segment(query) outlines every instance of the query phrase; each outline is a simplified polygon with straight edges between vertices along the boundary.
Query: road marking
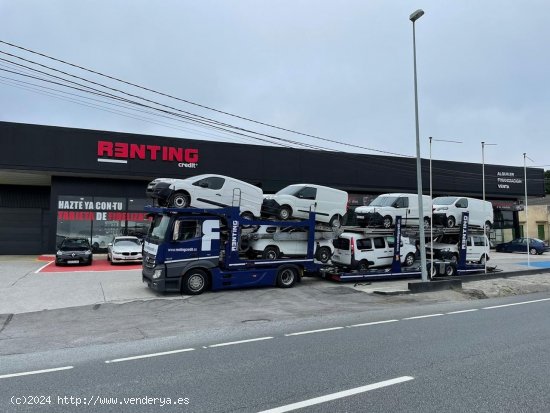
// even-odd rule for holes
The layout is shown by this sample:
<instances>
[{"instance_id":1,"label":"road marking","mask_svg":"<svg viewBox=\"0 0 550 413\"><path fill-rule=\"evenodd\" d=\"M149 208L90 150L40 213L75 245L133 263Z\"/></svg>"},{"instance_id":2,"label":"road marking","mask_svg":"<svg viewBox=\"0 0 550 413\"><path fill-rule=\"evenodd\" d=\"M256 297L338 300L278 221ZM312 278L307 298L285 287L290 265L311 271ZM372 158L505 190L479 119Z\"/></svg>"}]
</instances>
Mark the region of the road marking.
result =
<instances>
[{"instance_id":1,"label":"road marking","mask_svg":"<svg viewBox=\"0 0 550 413\"><path fill-rule=\"evenodd\" d=\"M2 375L0 375L0 379L5 378L15 377L29 375L40 374L59 371L73 369L73 366L65 366L67 367L63 367L48 369L32 371L17 373Z\"/></svg>"},{"instance_id":2,"label":"road marking","mask_svg":"<svg viewBox=\"0 0 550 413\"><path fill-rule=\"evenodd\" d=\"M355 395L361 393L409 381L414 379L414 377L408 376L403 376L397 378L347 390L299 402L259 412L260 413L283 413L334 400Z\"/></svg>"},{"instance_id":3,"label":"road marking","mask_svg":"<svg viewBox=\"0 0 550 413\"><path fill-rule=\"evenodd\" d=\"M535 303L547 301L550 301L550 297L545 299L533 300L529 301L513 303L509 304L494 306L487 307L481 308L485 310L489 309L493 309L506 307L519 305Z\"/></svg>"},{"instance_id":4,"label":"road marking","mask_svg":"<svg viewBox=\"0 0 550 413\"><path fill-rule=\"evenodd\" d=\"M105 363L115 363L125 361L140 359L160 356L180 353L185 352L187 352L195 350L194 348L185 348L187 349L182 349L163 352L141 355L129 357L110 360L105 361Z\"/></svg>"},{"instance_id":5,"label":"road marking","mask_svg":"<svg viewBox=\"0 0 550 413\"><path fill-rule=\"evenodd\" d=\"M54 262L54 260L50 261L46 264L41 267L34 272L36 274L40 273L42 270Z\"/></svg>"},{"instance_id":6,"label":"road marking","mask_svg":"<svg viewBox=\"0 0 550 413\"><path fill-rule=\"evenodd\" d=\"M245 340L216 344L208 346L210 348L220 347L225 346L239 344L253 342L267 340L275 338L273 337L260 337L262 338L258 338Z\"/></svg>"},{"instance_id":7,"label":"road marking","mask_svg":"<svg viewBox=\"0 0 550 413\"><path fill-rule=\"evenodd\" d=\"M419 319L433 317L442 316L445 314L439 313L435 314L425 315L420 316L416 316L412 317L404 318L401 320L408 320Z\"/></svg>"},{"instance_id":8,"label":"road marking","mask_svg":"<svg viewBox=\"0 0 550 413\"><path fill-rule=\"evenodd\" d=\"M358 327L375 325L388 323L400 321L396 319L391 319L393 320L389 320L381 321L356 324L345 327L350 328Z\"/></svg>"},{"instance_id":9,"label":"road marking","mask_svg":"<svg viewBox=\"0 0 550 413\"><path fill-rule=\"evenodd\" d=\"M333 328L329 328L314 330L300 332L285 334L285 336L294 336L308 334L316 333L321 332L331 331L336 330L342 329L345 327L331 327Z\"/></svg>"},{"instance_id":10,"label":"road marking","mask_svg":"<svg viewBox=\"0 0 550 413\"><path fill-rule=\"evenodd\" d=\"M446 313L447 315L458 314L472 312L478 311L478 309L470 309L468 310L463 310L450 312Z\"/></svg>"}]
</instances>

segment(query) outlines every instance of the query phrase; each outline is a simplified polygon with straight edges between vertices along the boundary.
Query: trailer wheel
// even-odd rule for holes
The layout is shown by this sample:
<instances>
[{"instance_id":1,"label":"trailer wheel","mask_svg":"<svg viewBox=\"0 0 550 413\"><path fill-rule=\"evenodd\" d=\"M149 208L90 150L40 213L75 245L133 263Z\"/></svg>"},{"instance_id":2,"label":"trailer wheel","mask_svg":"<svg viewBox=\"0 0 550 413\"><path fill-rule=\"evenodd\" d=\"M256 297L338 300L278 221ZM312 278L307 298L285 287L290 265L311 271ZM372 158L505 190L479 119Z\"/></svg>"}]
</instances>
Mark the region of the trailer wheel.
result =
<instances>
[{"instance_id":1,"label":"trailer wheel","mask_svg":"<svg viewBox=\"0 0 550 413\"><path fill-rule=\"evenodd\" d=\"M387 229L391 228L391 227L393 223L392 218L389 216L385 216L383 219L383 227Z\"/></svg>"},{"instance_id":2,"label":"trailer wheel","mask_svg":"<svg viewBox=\"0 0 550 413\"><path fill-rule=\"evenodd\" d=\"M183 293L191 295L197 295L202 293L206 290L208 283L208 277L205 271L198 269L192 269L185 274L182 279L182 284L181 289Z\"/></svg>"},{"instance_id":3,"label":"trailer wheel","mask_svg":"<svg viewBox=\"0 0 550 413\"><path fill-rule=\"evenodd\" d=\"M448 228L452 228L456 225L456 221L454 217L453 216L449 216L448 218L447 216L447 221L446 223Z\"/></svg>"},{"instance_id":4,"label":"trailer wheel","mask_svg":"<svg viewBox=\"0 0 550 413\"><path fill-rule=\"evenodd\" d=\"M285 206L281 206L279 213L279 218L282 220L287 220L291 218L292 214L292 209L287 205L283 205Z\"/></svg>"},{"instance_id":5,"label":"trailer wheel","mask_svg":"<svg viewBox=\"0 0 550 413\"><path fill-rule=\"evenodd\" d=\"M446 266L445 270L445 274L448 276L452 276L456 275L456 268L453 264Z\"/></svg>"},{"instance_id":6,"label":"trailer wheel","mask_svg":"<svg viewBox=\"0 0 550 413\"><path fill-rule=\"evenodd\" d=\"M415 257L413 253L408 253L405 258L404 263L406 266L410 266L413 265L414 261L415 261Z\"/></svg>"},{"instance_id":7,"label":"trailer wheel","mask_svg":"<svg viewBox=\"0 0 550 413\"><path fill-rule=\"evenodd\" d=\"M275 246L267 246L264 250L262 254L262 258L271 260L275 260L279 257L280 253L279 249Z\"/></svg>"},{"instance_id":8,"label":"trailer wheel","mask_svg":"<svg viewBox=\"0 0 550 413\"><path fill-rule=\"evenodd\" d=\"M180 191L176 192L169 198L168 205L178 208L185 208L189 207L190 203L190 199L189 195L184 192Z\"/></svg>"},{"instance_id":9,"label":"trailer wheel","mask_svg":"<svg viewBox=\"0 0 550 413\"><path fill-rule=\"evenodd\" d=\"M330 248L325 246L326 247L321 247L316 251L315 256L316 259L324 264L328 262L330 260L331 256L331 252Z\"/></svg>"},{"instance_id":10,"label":"trailer wheel","mask_svg":"<svg viewBox=\"0 0 550 413\"><path fill-rule=\"evenodd\" d=\"M298 278L298 272L297 268L290 266L281 266L278 271L276 282L278 287L283 288L289 288L293 286L296 282Z\"/></svg>"}]
</instances>

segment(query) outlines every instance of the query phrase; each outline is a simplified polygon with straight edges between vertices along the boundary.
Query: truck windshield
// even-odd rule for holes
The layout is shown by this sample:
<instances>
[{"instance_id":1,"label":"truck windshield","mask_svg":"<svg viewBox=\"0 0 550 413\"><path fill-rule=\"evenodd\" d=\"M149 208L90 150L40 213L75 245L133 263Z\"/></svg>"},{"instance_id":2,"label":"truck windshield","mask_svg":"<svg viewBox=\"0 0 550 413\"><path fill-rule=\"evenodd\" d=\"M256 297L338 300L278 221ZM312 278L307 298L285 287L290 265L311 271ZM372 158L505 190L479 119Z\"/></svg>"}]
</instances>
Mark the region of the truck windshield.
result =
<instances>
[{"instance_id":1,"label":"truck windshield","mask_svg":"<svg viewBox=\"0 0 550 413\"><path fill-rule=\"evenodd\" d=\"M301 186L288 186L290 187L286 187L277 192L276 195L291 195L296 196L296 195L299 191L303 189L303 187Z\"/></svg>"},{"instance_id":2,"label":"truck windshield","mask_svg":"<svg viewBox=\"0 0 550 413\"><path fill-rule=\"evenodd\" d=\"M170 217L165 215L156 215L153 220L150 227L148 235L151 240L164 240L165 234L168 227L170 221Z\"/></svg>"},{"instance_id":3,"label":"truck windshield","mask_svg":"<svg viewBox=\"0 0 550 413\"><path fill-rule=\"evenodd\" d=\"M372 201L369 206L375 206L379 207L390 206L397 200L397 197L383 196L379 196Z\"/></svg>"}]
</instances>

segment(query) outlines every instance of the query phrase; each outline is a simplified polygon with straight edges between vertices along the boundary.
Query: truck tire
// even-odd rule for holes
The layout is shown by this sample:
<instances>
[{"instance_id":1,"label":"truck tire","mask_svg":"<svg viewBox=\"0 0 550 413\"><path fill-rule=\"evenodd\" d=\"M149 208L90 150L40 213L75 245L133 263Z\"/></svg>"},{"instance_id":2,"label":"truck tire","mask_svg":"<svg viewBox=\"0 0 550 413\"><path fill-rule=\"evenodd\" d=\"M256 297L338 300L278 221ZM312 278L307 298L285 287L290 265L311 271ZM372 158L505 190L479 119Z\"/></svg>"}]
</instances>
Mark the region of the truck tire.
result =
<instances>
[{"instance_id":1,"label":"truck tire","mask_svg":"<svg viewBox=\"0 0 550 413\"><path fill-rule=\"evenodd\" d=\"M291 207L287 205L282 205L279 212L279 218L284 221L290 219L292 215L292 211Z\"/></svg>"},{"instance_id":2,"label":"truck tire","mask_svg":"<svg viewBox=\"0 0 550 413\"><path fill-rule=\"evenodd\" d=\"M331 256L331 251L329 247L324 246L319 248L318 248L315 254L316 259L324 264L328 262L330 260Z\"/></svg>"},{"instance_id":3,"label":"truck tire","mask_svg":"<svg viewBox=\"0 0 550 413\"><path fill-rule=\"evenodd\" d=\"M277 286L281 288L290 288L297 282L299 274L297 268L293 266L281 266L278 271L276 281Z\"/></svg>"},{"instance_id":4,"label":"truck tire","mask_svg":"<svg viewBox=\"0 0 550 413\"><path fill-rule=\"evenodd\" d=\"M170 196L168 203L168 205L173 207L180 208L188 208L190 205L190 198L188 194L184 192L180 191L176 192Z\"/></svg>"},{"instance_id":5,"label":"truck tire","mask_svg":"<svg viewBox=\"0 0 550 413\"><path fill-rule=\"evenodd\" d=\"M279 257L280 253L278 247L274 246L267 246L262 253L262 258L270 260L275 260Z\"/></svg>"},{"instance_id":6,"label":"truck tire","mask_svg":"<svg viewBox=\"0 0 550 413\"><path fill-rule=\"evenodd\" d=\"M181 288L182 293L190 295L195 295L202 294L206 289L208 285L208 276L206 272L200 269L191 269L182 277L182 281Z\"/></svg>"}]
</instances>

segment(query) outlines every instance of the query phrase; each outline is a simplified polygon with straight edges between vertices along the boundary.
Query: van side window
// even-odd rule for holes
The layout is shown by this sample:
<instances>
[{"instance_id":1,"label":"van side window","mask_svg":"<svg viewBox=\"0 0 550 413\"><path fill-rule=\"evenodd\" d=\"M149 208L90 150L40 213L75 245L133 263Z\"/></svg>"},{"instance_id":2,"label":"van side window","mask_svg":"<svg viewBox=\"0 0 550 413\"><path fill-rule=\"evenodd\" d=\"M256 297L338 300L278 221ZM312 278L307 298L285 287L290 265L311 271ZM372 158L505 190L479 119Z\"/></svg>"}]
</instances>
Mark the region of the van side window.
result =
<instances>
[{"instance_id":1,"label":"van side window","mask_svg":"<svg viewBox=\"0 0 550 413\"><path fill-rule=\"evenodd\" d=\"M396 208L408 208L409 204L409 199L406 197L401 197L396 200L395 204L394 204Z\"/></svg>"},{"instance_id":2,"label":"van side window","mask_svg":"<svg viewBox=\"0 0 550 413\"><path fill-rule=\"evenodd\" d=\"M471 237L468 237L467 242L467 246L472 246L472 241Z\"/></svg>"},{"instance_id":3,"label":"van side window","mask_svg":"<svg viewBox=\"0 0 550 413\"><path fill-rule=\"evenodd\" d=\"M372 249L372 243L370 238L365 238L367 239L358 239L356 244L358 249L363 250L367 249L368 250Z\"/></svg>"},{"instance_id":4,"label":"van side window","mask_svg":"<svg viewBox=\"0 0 550 413\"><path fill-rule=\"evenodd\" d=\"M197 186L214 190L218 190L222 188L225 182L225 179L220 177L209 177L198 180L192 184L195 186Z\"/></svg>"},{"instance_id":5,"label":"van side window","mask_svg":"<svg viewBox=\"0 0 550 413\"><path fill-rule=\"evenodd\" d=\"M373 239L374 243L374 247L377 248L385 248L386 246L386 245L385 241L383 237L377 237Z\"/></svg>"},{"instance_id":6,"label":"van side window","mask_svg":"<svg viewBox=\"0 0 550 413\"><path fill-rule=\"evenodd\" d=\"M468 208L468 200L466 198L462 198L458 200L455 205L456 205L457 208Z\"/></svg>"},{"instance_id":7,"label":"van side window","mask_svg":"<svg viewBox=\"0 0 550 413\"><path fill-rule=\"evenodd\" d=\"M315 200L316 196L317 188L309 187L305 187L299 191L296 195L299 198L304 199Z\"/></svg>"},{"instance_id":8,"label":"van side window","mask_svg":"<svg viewBox=\"0 0 550 413\"><path fill-rule=\"evenodd\" d=\"M474 245L477 246L485 246L485 245L483 237L479 236L474 236Z\"/></svg>"}]
</instances>

